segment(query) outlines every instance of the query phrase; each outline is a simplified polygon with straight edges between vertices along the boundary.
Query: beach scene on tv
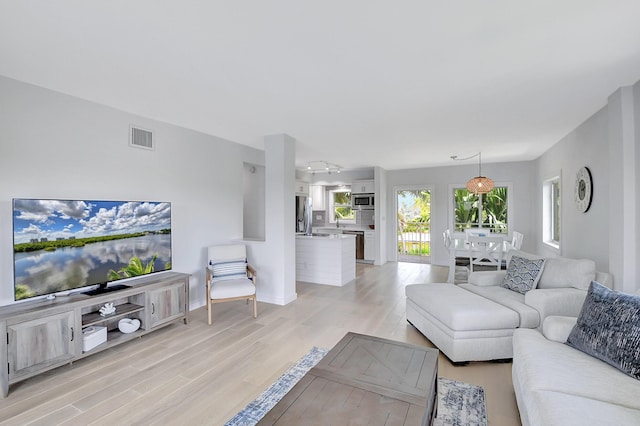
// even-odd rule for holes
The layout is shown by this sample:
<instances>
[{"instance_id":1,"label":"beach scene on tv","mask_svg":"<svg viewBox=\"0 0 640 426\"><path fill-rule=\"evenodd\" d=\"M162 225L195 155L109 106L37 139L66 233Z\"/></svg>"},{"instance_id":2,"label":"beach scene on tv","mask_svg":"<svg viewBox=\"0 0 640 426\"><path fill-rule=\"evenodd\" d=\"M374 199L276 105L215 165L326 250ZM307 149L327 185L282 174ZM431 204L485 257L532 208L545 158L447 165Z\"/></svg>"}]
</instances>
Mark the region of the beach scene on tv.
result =
<instances>
[{"instance_id":1,"label":"beach scene on tv","mask_svg":"<svg viewBox=\"0 0 640 426\"><path fill-rule=\"evenodd\" d=\"M50 294L171 269L171 204L166 202L13 199L13 206L15 300Z\"/></svg>"}]
</instances>

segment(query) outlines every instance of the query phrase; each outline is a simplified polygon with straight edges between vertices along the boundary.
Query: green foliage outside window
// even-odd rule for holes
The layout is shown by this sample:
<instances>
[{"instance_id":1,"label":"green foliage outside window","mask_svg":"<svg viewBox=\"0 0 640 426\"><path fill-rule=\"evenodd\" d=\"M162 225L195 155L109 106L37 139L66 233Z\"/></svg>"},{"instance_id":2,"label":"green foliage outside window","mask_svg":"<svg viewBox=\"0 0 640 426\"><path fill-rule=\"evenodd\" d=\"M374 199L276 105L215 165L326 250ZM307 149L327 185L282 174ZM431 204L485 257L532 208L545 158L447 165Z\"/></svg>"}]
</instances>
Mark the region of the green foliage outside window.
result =
<instances>
[{"instance_id":1,"label":"green foliage outside window","mask_svg":"<svg viewBox=\"0 0 640 426\"><path fill-rule=\"evenodd\" d=\"M351 206L351 192L332 192L333 197L334 215L334 219L347 220L355 220L355 214Z\"/></svg>"},{"instance_id":2,"label":"green foliage outside window","mask_svg":"<svg viewBox=\"0 0 640 426\"><path fill-rule=\"evenodd\" d=\"M455 203L455 231L463 231L468 228L486 228L495 233L508 233L507 208L507 187L497 187L487 194L475 194L471 193L466 189L455 189L454 195Z\"/></svg>"},{"instance_id":3,"label":"green foliage outside window","mask_svg":"<svg viewBox=\"0 0 640 426\"><path fill-rule=\"evenodd\" d=\"M429 239L430 225L430 191L419 189L417 190L401 190L397 192L398 202L398 252L409 255L430 256L430 243Z\"/></svg>"}]
</instances>

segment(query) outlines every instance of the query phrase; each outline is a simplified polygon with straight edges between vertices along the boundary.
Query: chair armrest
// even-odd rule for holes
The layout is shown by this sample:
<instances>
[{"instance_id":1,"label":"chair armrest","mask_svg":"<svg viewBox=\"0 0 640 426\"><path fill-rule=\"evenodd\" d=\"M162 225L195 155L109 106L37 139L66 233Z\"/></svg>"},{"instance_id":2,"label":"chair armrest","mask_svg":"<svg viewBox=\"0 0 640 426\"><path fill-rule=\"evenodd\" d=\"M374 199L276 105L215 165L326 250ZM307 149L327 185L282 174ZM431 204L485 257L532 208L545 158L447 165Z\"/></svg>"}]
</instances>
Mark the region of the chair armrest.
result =
<instances>
[{"instance_id":1,"label":"chair armrest","mask_svg":"<svg viewBox=\"0 0 640 426\"><path fill-rule=\"evenodd\" d=\"M536 289L528 291L525 295L525 304L532 307L538 311L540 316L540 324L542 325L546 317L551 316L563 316L578 317L587 294L584 290L569 288Z\"/></svg>"},{"instance_id":2,"label":"chair armrest","mask_svg":"<svg viewBox=\"0 0 640 426\"><path fill-rule=\"evenodd\" d=\"M549 340L561 343L565 343L567 341L568 337L577 321L577 317L561 316L549 316L544 321L542 327L542 334Z\"/></svg>"},{"instance_id":3,"label":"chair armrest","mask_svg":"<svg viewBox=\"0 0 640 426\"><path fill-rule=\"evenodd\" d=\"M497 286L501 285L506 275L506 271L500 270L502 271L486 271L470 272L468 279L468 283L483 287L486 286Z\"/></svg>"},{"instance_id":4,"label":"chair armrest","mask_svg":"<svg viewBox=\"0 0 640 426\"><path fill-rule=\"evenodd\" d=\"M254 285L256 284L257 273L254 267L253 267L249 264L248 263L246 268L247 270L247 277L251 279L252 280Z\"/></svg>"}]
</instances>

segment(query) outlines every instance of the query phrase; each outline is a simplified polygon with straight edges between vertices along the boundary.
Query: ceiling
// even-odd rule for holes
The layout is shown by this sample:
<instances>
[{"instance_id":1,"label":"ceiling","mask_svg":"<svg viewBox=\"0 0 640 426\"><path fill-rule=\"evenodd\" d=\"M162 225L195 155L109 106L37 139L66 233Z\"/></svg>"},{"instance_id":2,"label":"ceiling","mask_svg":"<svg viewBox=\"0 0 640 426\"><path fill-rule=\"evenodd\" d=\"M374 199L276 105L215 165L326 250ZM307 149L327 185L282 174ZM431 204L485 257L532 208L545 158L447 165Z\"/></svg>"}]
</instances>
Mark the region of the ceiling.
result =
<instances>
[{"instance_id":1,"label":"ceiling","mask_svg":"<svg viewBox=\"0 0 640 426\"><path fill-rule=\"evenodd\" d=\"M350 169L379 166L388 170L452 164L451 155L468 156L482 150L483 162L533 160L607 103L607 97L619 87L634 84L640 77L640 1L636 0L521 0L394 1L366 0L159 1L155 0L71 1L0 0L0 74L5 76L261 149L264 135L286 133L297 139L296 162L301 168L307 161L324 160Z\"/></svg>"}]
</instances>

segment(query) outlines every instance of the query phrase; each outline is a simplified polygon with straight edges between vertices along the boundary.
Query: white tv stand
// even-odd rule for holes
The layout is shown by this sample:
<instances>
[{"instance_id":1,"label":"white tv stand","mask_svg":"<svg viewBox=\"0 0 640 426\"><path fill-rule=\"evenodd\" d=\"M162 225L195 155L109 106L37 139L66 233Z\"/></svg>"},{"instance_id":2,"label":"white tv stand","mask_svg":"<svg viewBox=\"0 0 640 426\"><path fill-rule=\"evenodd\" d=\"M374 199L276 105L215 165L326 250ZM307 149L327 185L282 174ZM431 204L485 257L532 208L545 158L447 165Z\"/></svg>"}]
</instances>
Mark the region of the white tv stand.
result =
<instances>
[{"instance_id":1,"label":"white tv stand","mask_svg":"<svg viewBox=\"0 0 640 426\"><path fill-rule=\"evenodd\" d=\"M175 272L164 272L134 279L127 282L129 288L94 296L90 296L78 293L67 296L59 296L52 300L43 299L0 307L0 331L6 334L6 338L0 338L0 390L2 399L7 397L10 385L141 336L177 321L188 322L189 304L189 275ZM107 326L107 341L88 351L83 353L83 329L90 326ZM118 331L118 321L123 318L138 318L142 326L133 333L125 334ZM102 318L98 311L105 303L113 303L116 308L115 313ZM41 342L46 342L45 348Z\"/></svg>"}]
</instances>

